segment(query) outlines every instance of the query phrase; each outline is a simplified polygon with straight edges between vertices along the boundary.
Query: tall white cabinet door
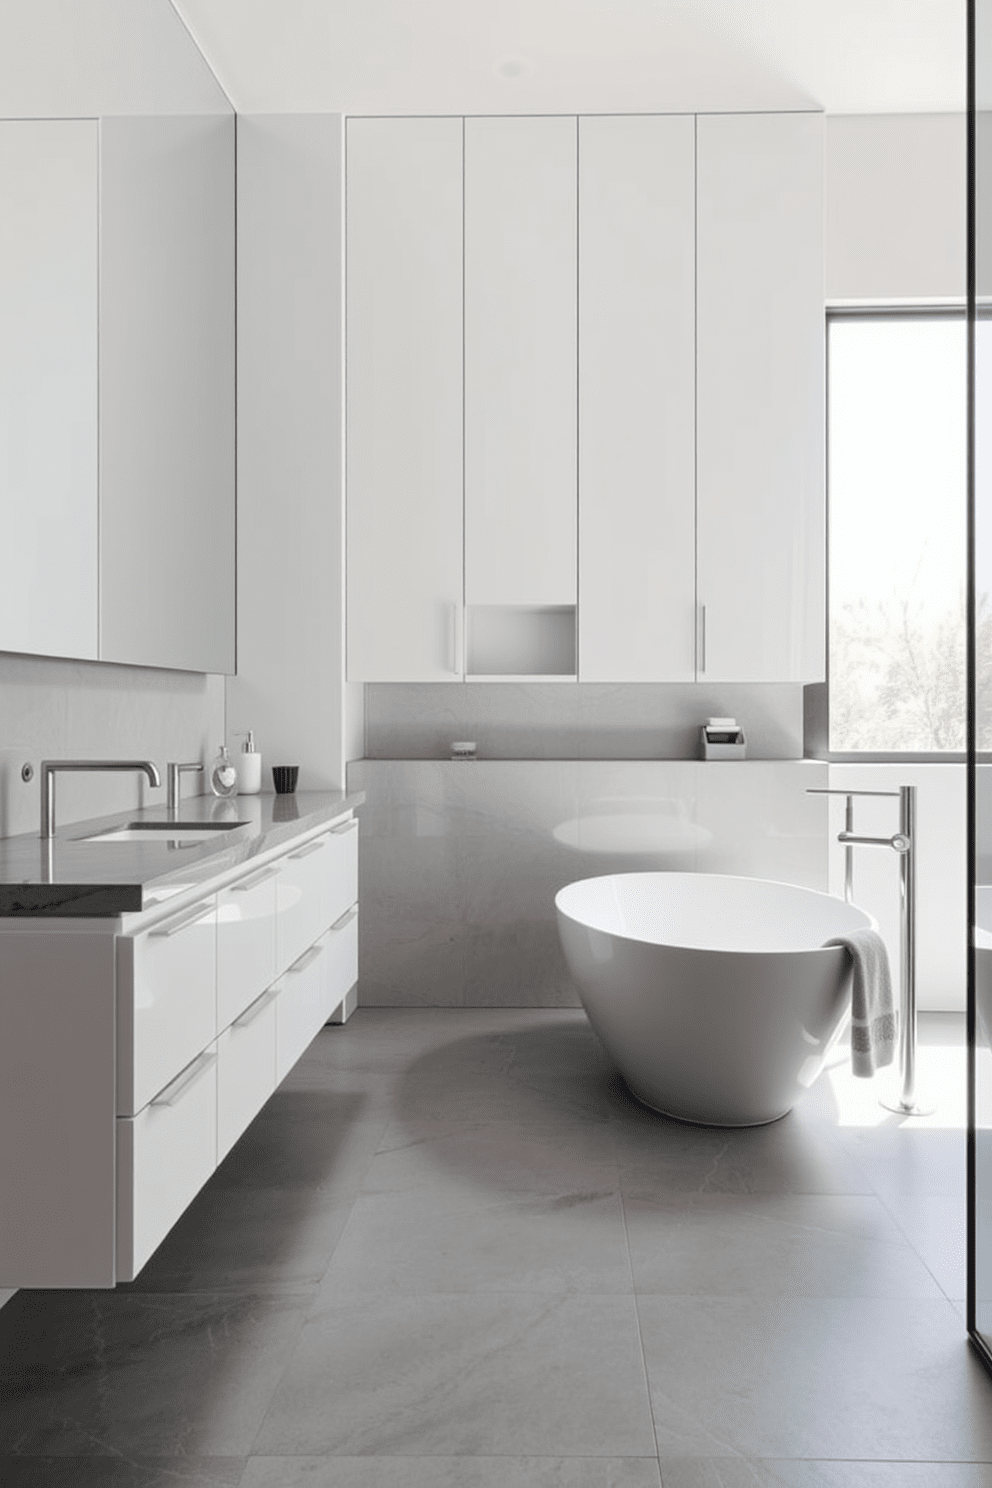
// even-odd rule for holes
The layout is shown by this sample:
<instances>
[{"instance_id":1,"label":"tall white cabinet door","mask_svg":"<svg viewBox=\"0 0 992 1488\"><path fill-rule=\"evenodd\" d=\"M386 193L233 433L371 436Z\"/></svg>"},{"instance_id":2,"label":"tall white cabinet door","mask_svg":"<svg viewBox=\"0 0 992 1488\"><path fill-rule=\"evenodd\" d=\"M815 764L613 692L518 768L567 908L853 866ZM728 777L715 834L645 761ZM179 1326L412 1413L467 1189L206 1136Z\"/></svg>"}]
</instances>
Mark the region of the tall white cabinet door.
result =
<instances>
[{"instance_id":1,"label":"tall white cabinet door","mask_svg":"<svg viewBox=\"0 0 992 1488\"><path fill-rule=\"evenodd\" d=\"M700 116L697 127L698 248L697 267L697 593L700 610L698 677L707 681L810 681L824 675L824 441L823 118L812 114Z\"/></svg>"},{"instance_id":2,"label":"tall white cabinet door","mask_svg":"<svg viewBox=\"0 0 992 1488\"><path fill-rule=\"evenodd\" d=\"M100 567L101 660L214 673L235 672L235 124L232 116L111 117L101 122Z\"/></svg>"},{"instance_id":3,"label":"tall white cabinet door","mask_svg":"<svg viewBox=\"0 0 992 1488\"><path fill-rule=\"evenodd\" d=\"M350 681L453 681L461 679L463 582L462 351L463 123L455 118L349 119L347 126L347 646Z\"/></svg>"},{"instance_id":4,"label":"tall white cabinet door","mask_svg":"<svg viewBox=\"0 0 992 1488\"><path fill-rule=\"evenodd\" d=\"M0 548L0 650L95 659L98 646L98 126L95 120L0 121L0 507L4 533Z\"/></svg>"},{"instance_id":5,"label":"tall white cabinet door","mask_svg":"<svg viewBox=\"0 0 992 1488\"><path fill-rule=\"evenodd\" d=\"M694 675L695 575L695 300L695 125L693 116L582 117L579 128L579 672L582 681L650 682L691 681Z\"/></svg>"},{"instance_id":6,"label":"tall white cabinet door","mask_svg":"<svg viewBox=\"0 0 992 1488\"><path fill-rule=\"evenodd\" d=\"M469 118L465 120L465 599L472 605L572 606L576 599L576 118L572 117Z\"/></svg>"}]
</instances>

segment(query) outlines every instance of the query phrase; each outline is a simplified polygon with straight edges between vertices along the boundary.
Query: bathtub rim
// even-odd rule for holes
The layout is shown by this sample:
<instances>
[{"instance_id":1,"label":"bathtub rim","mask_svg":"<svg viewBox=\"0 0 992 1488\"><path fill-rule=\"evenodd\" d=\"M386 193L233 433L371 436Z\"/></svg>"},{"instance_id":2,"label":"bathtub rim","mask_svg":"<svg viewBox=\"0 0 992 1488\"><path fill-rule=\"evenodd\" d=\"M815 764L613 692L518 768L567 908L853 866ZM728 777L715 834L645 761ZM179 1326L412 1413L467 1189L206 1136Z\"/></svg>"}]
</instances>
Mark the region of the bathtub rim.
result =
<instances>
[{"instance_id":1,"label":"bathtub rim","mask_svg":"<svg viewBox=\"0 0 992 1488\"><path fill-rule=\"evenodd\" d=\"M878 922L869 911L856 904L851 904L835 894L782 880L760 878L754 875L726 874L680 870L634 870L629 872L593 875L571 881L556 892L554 900L556 912L591 933L611 937L642 946L686 951L711 956L764 956L807 955L820 952L832 952L843 948L825 943L796 947L731 948L683 943L672 940L647 940L614 928L605 928L581 918L562 904L561 898L576 886L619 879L667 878L702 879L727 883L751 884L756 883L787 889L796 893L830 901L860 914L867 923L856 928L879 930Z\"/></svg>"}]
</instances>

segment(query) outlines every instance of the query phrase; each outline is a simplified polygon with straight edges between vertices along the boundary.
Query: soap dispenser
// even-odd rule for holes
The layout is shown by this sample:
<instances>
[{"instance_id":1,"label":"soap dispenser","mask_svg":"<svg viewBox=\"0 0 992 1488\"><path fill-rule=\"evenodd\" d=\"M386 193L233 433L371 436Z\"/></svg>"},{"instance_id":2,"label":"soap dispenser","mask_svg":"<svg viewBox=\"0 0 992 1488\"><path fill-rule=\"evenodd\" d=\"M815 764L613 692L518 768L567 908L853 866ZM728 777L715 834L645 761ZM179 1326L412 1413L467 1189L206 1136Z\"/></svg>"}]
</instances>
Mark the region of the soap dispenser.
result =
<instances>
[{"instance_id":1,"label":"soap dispenser","mask_svg":"<svg viewBox=\"0 0 992 1488\"><path fill-rule=\"evenodd\" d=\"M238 776L237 771L227 752L226 745L222 743L219 747L219 753L211 764L209 778L212 791L216 796L227 798L236 794L238 785Z\"/></svg>"},{"instance_id":2,"label":"soap dispenser","mask_svg":"<svg viewBox=\"0 0 992 1488\"><path fill-rule=\"evenodd\" d=\"M253 730L249 729L245 733L237 735L245 740L237 759L238 793L242 795L259 794L261 790L262 768L261 754L254 747Z\"/></svg>"}]
</instances>

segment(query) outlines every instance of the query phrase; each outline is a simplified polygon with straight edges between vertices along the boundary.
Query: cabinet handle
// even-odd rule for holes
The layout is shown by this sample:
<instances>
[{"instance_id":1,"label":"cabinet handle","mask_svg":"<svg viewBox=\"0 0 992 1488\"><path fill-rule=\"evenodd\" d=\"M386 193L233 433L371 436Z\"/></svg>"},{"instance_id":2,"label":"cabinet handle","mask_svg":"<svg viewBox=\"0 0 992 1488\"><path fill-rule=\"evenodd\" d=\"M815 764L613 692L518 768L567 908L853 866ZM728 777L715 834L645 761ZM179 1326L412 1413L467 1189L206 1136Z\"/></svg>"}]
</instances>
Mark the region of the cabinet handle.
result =
<instances>
[{"instance_id":1,"label":"cabinet handle","mask_svg":"<svg viewBox=\"0 0 992 1488\"><path fill-rule=\"evenodd\" d=\"M262 883L278 876L280 871L278 867L271 866L262 869L230 885L230 892L246 892L256 887Z\"/></svg>"},{"instance_id":2,"label":"cabinet handle","mask_svg":"<svg viewBox=\"0 0 992 1488\"><path fill-rule=\"evenodd\" d=\"M701 607L700 651L700 672L704 673L706 669L706 607L704 603Z\"/></svg>"},{"instance_id":3,"label":"cabinet handle","mask_svg":"<svg viewBox=\"0 0 992 1488\"><path fill-rule=\"evenodd\" d=\"M211 902L197 905L183 915L151 930L149 934L156 937L170 937L198 923L208 917L214 910Z\"/></svg>"},{"instance_id":4,"label":"cabinet handle","mask_svg":"<svg viewBox=\"0 0 992 1488\"><path fill-rule=\"evenodd\" d=\"M464 606L456 603L451 606L452 614L451 653L451 669L454 675L462 678L464 671L464 631L465 625Z\"/></svg>"},{"instance_id":5,"label":"cabinet handle","mask_svg":"<svg viewBox=\"0 0 992 1488\"><path fill-rule=\"evenodd\" d=\"M296 960L288 969L288 974L300 973L312 964L322 953L324 949L324 942L322 941L313 945Z\"/></svg>"},{"instance_id":6,"label":"cabinet handle","mask_svg":"<svg viewBox=\"0 0 992 1488\"><path fill-rule=\"evenodd\" d=\"M327 845L327 835L323 835L320 839L310 843L298 850L287 855L289 859L294 860L302 859L321 849Z\"/></svg>"},{"instance_id":7,"label":"cabinet handle","mask_svg":"<svg viewBox=\"0 0 992 1488\"><path fill-rule=\"evenodd\" d=\"M155 1107L176 1105L181 1098L216 1061L217 1055L213 1052L204 1052L188 1066L151 1101L150 1105Z\"/></svg>"},{"instance_id":8,"label":"cabinet handle","mask_svg":"<svg viewBox=\"0 0 992 1488\"><path fill-rule=\"evenodd\" d=\"M233 1022L232 1027L238 1029L246 1028L254 1022L276 998L279 994L279 988L270 988L259 997Z\"/></svg>"},{"instance_id":9,"label":"cabinet handle","mask_svg":"<svg viewBox=\"0 0 992 1488\"><path fill-rule=\"evenodd\" d=\"M343 835L358 829L358 821L353 818L348 821L340 825L331 828L331 835Z\"/></svg>"},{"instance_id":10,"label":"cabinet handle","mask_svg":"<svg viewBox=\"0 0 992 1488\"><path fill-rule=\"evenodd\" d=\"M330 926L330 933L339 932L346 928L358 915L358 906L354 905L343 914Z\"/></svg>"}]
</instances>

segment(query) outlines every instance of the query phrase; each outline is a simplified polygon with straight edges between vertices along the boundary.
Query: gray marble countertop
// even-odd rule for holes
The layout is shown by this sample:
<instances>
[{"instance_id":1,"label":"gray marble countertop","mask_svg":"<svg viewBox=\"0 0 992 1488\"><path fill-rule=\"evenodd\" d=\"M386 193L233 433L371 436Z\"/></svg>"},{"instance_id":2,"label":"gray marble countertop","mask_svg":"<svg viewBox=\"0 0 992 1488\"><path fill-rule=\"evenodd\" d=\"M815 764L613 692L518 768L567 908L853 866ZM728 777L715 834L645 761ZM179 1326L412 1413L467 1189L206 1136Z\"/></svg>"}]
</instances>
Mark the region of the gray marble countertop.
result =
<instances>
[{"instance_id":1,"label":"gray marble countertop","mask_svg":"<svg viewBox=\"0 0 992 1488\"><path fill-rule=\"evenodd\" d=\"M185 823L234 821L240 825L216 834L218 840L183 842L164 833L162 840L98 842L85 840L133 821L152 823L169 821L164 805L64 825L49 842L31 833L0 839L0 918L80 917L114 918L122 914L139 912L184 889L196 887L278 847L360 805L366 799L363 790L314 791L285 795L236 796L225 800L208 795L183 799L179 819Z\"/></svg>"}]
</instances>

